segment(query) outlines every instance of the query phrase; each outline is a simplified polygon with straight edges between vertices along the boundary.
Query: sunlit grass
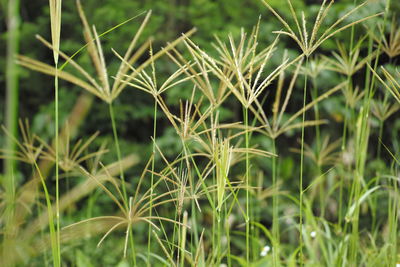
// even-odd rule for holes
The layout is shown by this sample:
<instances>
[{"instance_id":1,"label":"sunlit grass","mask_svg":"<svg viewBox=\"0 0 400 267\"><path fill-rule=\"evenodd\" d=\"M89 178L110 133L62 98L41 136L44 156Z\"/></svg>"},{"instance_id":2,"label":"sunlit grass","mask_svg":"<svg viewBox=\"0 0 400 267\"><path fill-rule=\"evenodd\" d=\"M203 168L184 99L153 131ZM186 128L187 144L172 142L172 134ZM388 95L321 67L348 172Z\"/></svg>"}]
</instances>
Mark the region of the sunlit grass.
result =
<instances>
[{"instance_id":1,"label":"sunlit grass","mask_svg":"<svg viewBox=\"0 0 400 267\"><path fill-rule=\"evenodd\" d=\"M124 55L112 48L112 59L119 63L116 73L110 75L102 42L109 31L100 34L88 21L79 0L77 6L84 33L84 46L71 57L60 50L61 1L50 1L51 43L41 36L36 38L53 52L55 67L22 55L18 56L18 63L23 67L55 77L55 127L54 140L47 140L31 132L29 122L20 120L19 139L11 129L1 128L17 149L0 149L0 158L19 161L31 166L31 172L15 190L15 205L13 213L7 212L7 197L0 191L1 220L14 223L1 244L3 255L13 255L0 258L0 266L20 266L32 260L46 266L67 266L81 263L82 259L72 262L69 254L75 255L75 242L86 242L94 254L84 255L94 263L102 260L95 257L97 249L109 253L121 263L130 266L392 266L398 262L399 212L398 179L398 151L392 152L390 140L383 140L385 127L399 110L400 97L399 74L379 65L379 58L384 52L391 60L398 55L398 34L394 15L390 14L389 1L384 12L352 20L353 15L369 6L366 1L336 18L332 15L333 1L323 0L314 20L310 21L287 0L290 19L285 19L269 1L262 1L285 29L272 32L270 44L262 47L260 40L261 18L249 34L242 30L238 36L216 37L212 52L204 50L191 38L196 30L190 30L158 51L153 51L153 38L140 38L153 12L142 13L134 19L138 27ZM126 155L125 143L119 132L117 100L124 93L136 94L138 89L152 99L152 135L147 140L152 154ZM114 145L95 143L103 134L98 132L75 141L79 126L90 108L90 101L78 100L66 123L59 121L58 79L82 89L85 97L96 97L108 106L109 114L100 114L109 119ZM324 43L351 29L352 33L346 41L336 42L338 48L331 54L318 54ZM384 22L378 27L381 37L368 28L358 41L353 31L368 20ZM338 118L331 116L324 103L339 98L346 107ZM298 54L290 55L281 47L282 37L289 37L297 44ZM165 149L164 129L171 129L177 152L173 154ZM78 53L88 53L93 68L84 69L75 57ZM391 160L375 173L369 168L385 155ZM339 76L335 83L322 81L321 76L328 72ZM71 206L87 207L89 211L85 216L73 209L63 216ZM384 34L388 16L394 16L388 35ZM174 102L167 95L180 90L182 96ZM129 172L129 168L143 162L143 169ZM72 187L64 187L63 179L74 179ZM236 115L228 118L222 114L228 108ZM166 71L161 68L163 61L170 64ZM296 137L300 146L290 147ZM46 253L51 248L52 260L47 259ZM372 146L376 134L380 143ZM112 246L118 253L107 251ZM10 187L8 179L2 186ZM170 73L164 79L162 71ZM111 29L124 26L124 22Z\"/></svg>"}]
</instances>

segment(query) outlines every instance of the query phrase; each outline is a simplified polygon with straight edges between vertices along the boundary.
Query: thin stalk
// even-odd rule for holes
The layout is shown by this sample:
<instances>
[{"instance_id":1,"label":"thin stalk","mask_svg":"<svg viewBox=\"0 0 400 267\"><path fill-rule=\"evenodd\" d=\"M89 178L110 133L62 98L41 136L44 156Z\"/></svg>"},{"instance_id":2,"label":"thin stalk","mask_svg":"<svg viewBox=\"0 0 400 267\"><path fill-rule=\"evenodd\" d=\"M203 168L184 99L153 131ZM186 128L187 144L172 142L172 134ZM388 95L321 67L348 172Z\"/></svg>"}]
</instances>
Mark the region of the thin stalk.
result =
<instances>
[{"instance_id":1,"label":"thin stalk","mask_svg":"<svg viewBox=\"0 0 400 267\"><path fill-rule=\"evenodd\" d=\"M221 212L219 209L217 216L217 245L216 262L216 266L220 266L221 244L221 222L223 221L221 217Z\"/></svg>"},{"instance_id":2,"label":"thin stalk","mask_svg":"<svg viewBox=\"0 0 400 267\"><path fill-rule=\"evenodd\" d=\"M352 50L354 45L355 28L355 25L352 25L351 28L350 46L350 54ZM357 2L357 0L354 0L353 3L354 6L356 6Z\"/></svg>"},{"instance_id":3,"label":"thin stalk","mask_svg":"<svg viewBox=\"0 0 400 267\"><path fill-rule=\"evenodd\" d=\"M55 62L55 77L54 81L55 93L55 160L56 182L56 221L57 233L56 231L57 237L57 251L58 257L60 261L54 266L60 266L61 260L61 239L60 220L59 197L59 104L59 90L58 67L58 62Z\"/></svg>"},{"instance_id":4,"label":"thin stalk","mask_svg":"<svg viewBox=\"0 0 400 267\"><path fill-rule=\"evenodd\" d=\"M137 265L136 260L135 243L134 242L132 229L131 227L127 230L129 230L129 241L132 252L131 257L132 255L132 262L134 267L138 266Z\"/></svg>"},{"instance_id":5,"label":"thin stalk","mask_svg":"<svg viewBox=\"0 0 400 267\"><path fill-rule=\"evenodd\" d=\"M343 125L342 143L341 148L342 152L344 152L346 147L347 129L348 120L347 117L349 106L347 101L344 102L346 102L345 106L344 127ZM344 184L343 177L340 178L339 193L339 208L338 221L339 229L341 229L342 219L343 195L343 186ZM354 44L355 29L355 25L352 25L351 28L350 47L349 51L352 52ZM347 77L348 85L349 86L350 86L351 78L350 76ZM355 6L358 0L354 0L353 3Z\"/></svg>"},{"instance_id":6,"label":"thin stalk","mask_svg":"<svg viewBox=\"0 0 400 267\"><path fill-rule=\"evenodd\" d=\"M345 108L344 123L342 137L342 143L341 147L342 153L344 153L346 148L347 133L348 123L349 119L347 115L350 111L350 109L348 101L346 100ZM339 197L339 205L338 224L340 229L342 228L342 224L343 218L342 214L343 200L343 188L344 184L343 177L340 178ZM353 90L352 80L350 75L348 75L347 78L347 89L345 90ZM350 119L351 121L353 118L353 112L351 112ZM349 168L349 173L351 170L351 165ZM349 128L349 134L350 132L350 126Z\"/></svg>"},{"instance_id":7,"label":"thin stalk","mask_svg":"<svg viewBox=\"0 0 400 267\"><path fill-rule=\"evenodd\" d=\"M372 231L376 228L377 216L376 218L377 208L377 204L379 196L373 196L372 199L371 212L372 220L371 229ZM384 121L380 119L379 124L379 132L377 146L377 159L380 160L381 158L381 141L379 140L382 140L383 132ZM377 176L377 178L374 184L377 186L380 184L381 176L380 171L378 171Z\"/></svg>"},{"instance_id":8,"label":"thin stalk","mask_svg":"<svg viewBox=\"0 0 400 267\"><path fill-rule=\"evenodd\" d=\"M379 132L377 146L377 159L381 161L381 153L382 143L381 141L383 137L383 131L385 120L381 119L379 121ZM377 220L376 215L377 208L378 196L374 196L372 199L373 204L371 205L372 223L371 229L372 231L375 229ZM386 105L388 100L389 95L388 91L385 91L383 102L383 105ZM379 186L381 178L380 170L377 174L377 178L375 182L375 186Z\"/></svg>"},{"instance_id":9,"label":"thin stalk","mask_svg":"<svg viewBox=\"0 0 400 267\"><path fill-rule=\"evenodd\" d=\"M178 224L174 224L173 228L172 239L170 246L171 253L170 257L174 259L175 249L173 245L175 244L175 241L176 239L179 244L180 240L180 225ZM181 222L181 217L178 211L179 200L177 200L175 212L174 215L174 221ZM179 166L180 170L183 170L183 165L184 163L185 162L181 161ZM180 251L181 250L178 250L177 255L177 259L179 259ZM179 198L179 192L177 192L177 199ZM181 140L182 141L182 145L184 146L184 142ZM162 222L161 225L163 226Z\"/></svg>"},{"instance_id":10,"label":"thin stalk","mask_svg":"<svg viewBox=\"0 0 400 267\"><path fill-rule=\"evenodd\" d=\"M177 239L176 237L176 233L178 232L179 226L180 225L174 224L173 228L172 239L171 244L175 244L175 240L176 238L179 242L179 236ZM179 217L177 209L175 209L174 217L174 221L180 221L180 217ZM172 245L170 245L171 253L171 258L175 257L174 256L175 251Z\"/></svg>"},{"instance_id":11,"label":"thin stalk","mask_svg":"<svg viewBox=\"0 0 400 267\"><path fill-rule=\"evenodd\" d=\"M129 211L127 193L125 183L124 172L122 164L122 160L118 136L115 119L113 106L112 103L109 103L109 112L111 121L115 145L117 154L117 158L119 163L120 175L122 187L122 191L124 199L125 208ZM136 266L136 257L135 246L133 237L132 228L129 229L129 241L131 248L132 251L132 255L133 265Z\"/></svg>"},{"instance_id":12,"label":"thin stalk","mask_svg":"<svg viewBox=\"0 0 400 267\"><path fill-rule=\"evenodd\" d=\"M112 103L109 103L109 112L112 125L113 134L117 155L118 163L119 161L120 176L122 184L122 189L124 200L125 205L128 210L128 201L125 183L124 172L121 159L122 160L119 142L115 119L113 106Z\"/></svg>"},{"instance_id":13,"label":"thin stalk","mask_svg":"<svg viewBox=\"0 0 400 267\"><path fill-rule=\"evenodd\" d=\"M251 261L255 261L256 260L258 255L258 251L256 251L257 243L258 240L255 239L254 232L254 226L255 225L251 224L250 225L251 240L250 247L251 257ZM255 209L254 208L250 208L250 217L248 218L252 218L252 221L255 221L256 219ZM250 204L249 202L250 207L255 207L256 203L254 198L250 198L249 200Z\"/></svg>"},{"instance_id":14,"label":"thin stalk","mask_svg":"<svg viewBox=\"0 0 400 267\"><path fill-rule=\"evenodd\" d=\"M191 217L192 225L194 225L193 238L191 238L191 244L193 248L198 246L199 242L198 232L197 225L197 215L196 211L197 209L196 205L193 200L191 204ZM193 246L193 241L195 244L195 246Z\"/></svg>"},{"instance_id":15,"label":"thin stalk","mask_svg":"<svg viewBox=\"0 0 400 267\"><path fill-rule=\"evenodd\" d=\"M304 125L305 121L305 109L307 92L307 88L308 76L305 72L305 76L303 92L303 111L302 116L301 139L301 144L300 167L300 171L299 192L300 192L299 197L300 212L299 217L299 244L300 266L303 266L303 239L302 235L303 229L303 192L304 194L303 187L303 179L304 157L304 137L305 129ZM306 58L306 69L308 69L309 64L309 60L307 56Z\"/></svg>"},{"instance_id":16,"label":"thin stalk","mask_svg":"<svg viewBox=\"0 0 400 267\"><path fill-rule=\"evenodd\" d=\"M227 206L225 202L224 204L225 222L225 228L227 244L227 259L228 267L230 267L232 266L231 255L230 238L230 234L229 215L227 208Z\"/></svg>"},{"instance_id":17,"label":"thin stalk","mask_svg":"<svg viewBox=\"0 0 400 267\"><path fill-rule=\"evenodd\" d=\"M249 143L248 122L248 107L244 107L244 122L246 131L245 133L246 161L246 171L245 175L246 185L246 263L249 264L250 249L249 244L250 246L250 223L249 225L250 219L250 211L249 192L250 180L249 182L250 177L249 173L250 165L249 155L248 151L249 147Z\"/></svg>"},{"instance_id":18,"label":"thin stalk","mask_svg":"<svg viewBox=\"0 0 400 267\"><path fill-rule=\"evenodd\" d=\"M379 123L379 135L378 140L382 140L383 134L383 130L384 122L382 119ZM381 146L380 142L376 142L378 143L377 146L378 146L377 149L377 158L380 159L381 157Z\"/></svg>"},{"instance_id":19,"label":"thin stalk","mask_svg":"<svg viewBox=\"0 0 400 267\"><path fill-rule=\"evenodd\" d=\"M343 204L343 193L344 177L342 176L340 176L339 191L339 200L338 217L338 226L341 232L341 225L343 220L342 216Z\"/></svg>"},{"instance_id":20,"label":"thin stalk","mask_svg":"<svg viewBox=\"0 0 400 267\"><path fill-rule=\"evenodd\" d=\"M44 264L46 266L50 266L50 261L51 261L48 257L48 252L49 251L45 250L42 255ZM38 218L42 216L42 209L45 208L41 205L38 205L36 206L37 210ZM45 229L41 228L40 231L39 235L42 240L44 240L45 236ZM35 203L39 203L41 198L41 196L38 196L40 195L36 193L34 199ZM35 164L31 165L32 174L33 174L37 171L34 165ZM47 209L47 204L46 207ZM11 264L10 266L12 266ZM42 175L43 177L43 174Z\"/></svg>"},{"instance_id":21,"label":"thin stalk","mask_svg":"<svg viewBox=\"0 0 400 267\"><path fill-rule=\"evenodd\" d=\"M355 265L356 267L357 263L357 253L359 249L359 217L360 207L359 203L361 192L361 185L364 173L368 143L369 132L368 125L369 102L365 104L366 109L362 111L359 118L361 121L360 129L358 129L356 139L356 166L354 176L354 181L353 185L354 191L354 197L352 202L356 205L354 216L352 219L352 232L350 242L350 263Z\"/></svg>"},{"instance_id":22,"label":"thin stalk","mask_svg":"<svg viewBox=\"0 0 400 267\"><path fill-rule=\"evenodd\" d=\"M185 259L185 252L186 238L187 226L186 228L188 217L187 219L188 215L186 211L183 214L183 225L186 225L182 227L182 231L180 244L181 256L180 266L184 267Z\"/></svg>"},{"instance_id":23,"label":"thin stalk","mask_svg":"<svg viewBox=\"0 0 400 267\"><path fill-rule=\"evenodd\" d=\"M259 254L259 252L261 248L259 240L260 240L260 229L257 227L252 227L252 228L254 239L258 241L259 242L256 242L254 247L253 248L253 259L256 260ZM254 210L254 214L253 221L256 222L260 222L261 220L261 209L259 208L255 209ZM257 178L257 187L259 188L263 188L263 175L258 175ZM260 204L260 202L258 197L257 195L256 199L257 204L255 204L258 208ZM259 192L257 192L257 194L258 196Z\"/></svg>"},{"instance_id":24,"label":"thin stalk","mask_svg":"<svg viewBox=\"0 0 400 267\"><path fill-rule=\"evenodd\" d=\"M196 209L197 211L195 200L193 199L191 199L191 205L192 213L191 215L193 224L192 227L193 233L195 237L194 239L196 243L197 246L199 241L198 238L198 231L196 219ZM188 169L188 173L190 185L191 194L192 196L195 195L195 191L194 193L195 188L193 178L193 174L192 176L191 171L189 168L189 161L187 161ZM183 143L184 155L187 160L190 152L186 143L187 142L182 141ZM193 163L195 166L195 167L197 171L197 167L194 162L194 159L192 158ZM200 177L199 175L199 179L202 179L201 175Z\"/></svg>"},{"instance_id":25,"label":"thin stalk","mask_svg":"<svg viewBox=\"0 0 400 267\"><path fill-rule=\"evenodd\" d=\"M152 215L153 195L154 174L155 164L155 160L156 142L157 122L157 112L158 110L157 101L154 101L153 120L153 143L152 150L153 158L151 168L151 180L150 197L149 202L150 200L149 211L149 217L153 216ZM150 262L151 244L151 240L152 226L153 225L149 224L148 234L148 238L147 259L147 265L150 266Z\"/></svg>"},{"instance_id":26,"label":"thin stalk","mask_svg":"<svg viewBox=\"0 0 400 267\"><path fill-rule=\"evenodd\" d=\"M275 194L273 194L273 219L272 226L273 238L275 241L278 246L280 237L279 236L278 209L278 196ZM276 164L277 164L276 158L274 155L272 158L272 188L276 189L277 183L277 168ZM274 247L273 252L273 265L274 267L279 265L279 251L278 247ZM275 138L272 138L272 153L276 155L276 142Z\"/></svg>"},{"instance_id":27,"label":"thin stalk","mask_svg":"<svg viewBox=\"0 0 400 267\"><path fill-rule=\"evenodd\" d=\"M50 238L52 251L53 261L54 266L60 266L60 262L61 258L59 256L58 240L56 230L56 228L53 221L54 217L51 202L49 193L40 169L36 162L34 162L34 166L39 176L42 183L43 189L45 194L45 198L47 207L49 225L50 233Z\"/></svg>"},{"instance_id":28,"label":"thin stalk","mask_svg":"<svg viewBox=\"0 0 400 267\"><path fill-rule=\"evenodd\" d=\"M346 142L347 128L348 121L347 120L347 115L349 107L348 108L347 100L346 103L346 111L344 121L343 135L342 144L342 151L344 151ZM355 25L352 25L351 28L350 42L350 46L349 50L350 52L350 57L352 52L354 44L355 29ZM351 76L349 75L347 76L348 86L350 86L351 78ZM357 1L358 0L354 0L353 3L354 7L356 5ZM351 88L353 87L348 87Z\"/></svg>"},{"instance_id":29,"label":"thin stalk","mask_svg":"<svg viewBox=\"0 0 400 267\"><path fill-rule=\"evenodd\" d=\"M316 137L316 154L317 158L319 158L321 142L320 139L320 125L318 124L317 123L315 127ZM318 97L318 84L316 78L313 78L312 81L313 86L312 95L313 101L317 99ZM314 112L315 120L318 121L319 121L320 117L319 108L319 104L317 101L314 106Z\"/></svg>"},{"instance_id":30,"label":"thin stalk","mask_svg":"<svg viewBox=\"0 0 400 267\"><path fill-rule=\"evenodd\" d=\"M178 242L177 249L177 253L176 266L179 266L180 259L185 256L181 254L183 252L181 248L182 242L181 227L183 227L179 224L178 223L178 228L177 232L178 237L177 242ZM183 217L180 213L179 217L178 222L181 223L184 221L180 218L184 218Z\"/></svg>"},{"instance_id":31,"label":"thin stalk","mask_svg":"<svg viewBox=\"0 0 400 267\"><path fill-rule=\"evenodd\" d=\"M347 133L347 126L348 122L347 115L349 108L347 101L346 100L345 109L344 124L343 128L342 139L342 144L341 148L343 152L344 151L346 147Z\"/></svg>"},{"instance_id":32,"label":"thin stalk","mask_svg":"<svg viewBox=\"0 0 400 267\"><path fill-rule=\"evenodd\" d=\"M389 223L390 241L392 249L391 249L389 258L391 259L390 266L396 266L398 246L397 241L398 224L399 214L398 209L399 211L399 201L398 199L399 193L397 180L393 180L394 193L392 195L392 201L390 201L390 192L388 192L389 196L389 201L391 204L389 208L389 210L388 217L390 221Z\"/></svg>"},{"instance_id":33,"label":"thin stalk","mask_svg":"<svg viewBox=\"0 0 400 267\"><path fill-rule=\"evenodd\" d=\"M205 190L208 199L210 203L214 203L215 198L214 201L210 201L211 200L211 196L207 190L200 172L198 168L194 159L190 153L190 150L185 140L181 139L182 144L183 148L183 154L186 160L186 163L188 167L188 171L189 179L191 193L192 197L196 193L194 192L195 188L194 184L193 177L191 170L189 167L190 162L188 159L190 158L192 163L199 178L202 182L202 185ZM191 233L192 237L191 239L192 245L191 243L191 248L197 248L199 244L198 230L197 221L197 212L196 214L197 209L196 204L194 199L191 199L191 215L192 229ZM212 232L212 237L214 242L214 232ZM212 206L215 212L215 208L212 204ZM213 221L214 219L214 211L213 213ZM215 224L213 222L213 230ZM193 246L193 242L195 243Z\"/></svg>"},{"instance_id":34,"label":"thin stalk","mask_svg":"<svg viewBox=\"0 0 400 267\"><path fill-rule=\"evenodd\" d=\"M317 189L319 192L319 197L320 215L323 219L325 210L324 207L325 207L324 198L325 193L324 190L324 183L322 179L318 184ZM315 150L316 157L319 162L320 156L321 143L320 130L320 125L316 123L315 127L316 137L316 152ZM317 80L314 75L312 78L313 89L311 92L312 99L313 101L317 99L318 97L318 85ZM314 116L316 121L319 121L320 119L319 105L317 101L314 107ZM316 177L320 177L322 173L321 165L318 162L317 167L317 173Z\"/></svg>"},{"instance_id":35,"label":"thin stalk","mask_svg":"<svg viewBox=\"0 0 400 267\"><path fill-rule=\"evenodd\" d=\"M212 235L213 249L212 258L217 257L219 247L218 243L217 234L218 229L216 229L217 227L218 219L217 219L219 212L220 211L217 211L212 213L212 219L213 223L212 228ZM213 173L212 178L212 183L213 185L217 184L215 170L213 170L212 173ZM213 203L217 203L217 194L218 193L214 192L212 194L213 199ZM216 264L215 264L216 266L218 265Z\"/></svg>"}]
</instances>

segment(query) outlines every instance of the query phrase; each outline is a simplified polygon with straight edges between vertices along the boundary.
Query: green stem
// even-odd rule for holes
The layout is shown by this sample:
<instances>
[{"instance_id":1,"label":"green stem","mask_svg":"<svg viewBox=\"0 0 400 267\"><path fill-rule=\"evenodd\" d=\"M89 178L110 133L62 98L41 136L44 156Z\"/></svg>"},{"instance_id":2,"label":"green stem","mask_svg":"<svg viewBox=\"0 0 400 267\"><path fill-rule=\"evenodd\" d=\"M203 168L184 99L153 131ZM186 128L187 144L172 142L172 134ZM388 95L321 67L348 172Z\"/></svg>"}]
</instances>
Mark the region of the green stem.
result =
<instances>
[{"instance_id":1,"label":"green stem","mask_svg":"<svg viewBox=\"0 0 400 267\"><path fill-rule=\"evenodd\" d=\"M136 256L134 240L133 235L132 229L130 226L129 233L129 241L132 252L132 256L131 254L133 266L137 267L136 260Z\"/></svg>"},{"instance_id":2,"label":"green stem","mask_svg":"<svg viewBox=\"0 0 400 267\"><path fill-rule=\"evenodd\" d=\"M380 120L379 123L379 135L377 145L377 158L380 159L381 159L381 152L382 146L381 141L383 137L383 130L385 121L384 120ZM389 92L386 90L384 94L383 102L383 106L386 106L388 103ZM390 64L392 64L390 59Z\"/></svg>"},{"instance_id":3,"label":"green stem","mask_svg":"<svg viewBox=\"0 0 400 267\"><path fill-rule=\"evenodd\" d=\"M109 111L111 120L114 139L117 154L117 158L119 163L120 175L122 187L122 191L124 199L125 208L129 211L129 207L127 194L124 175L124 170L123 170L121 153L120 149L118 136L115 119L113 106L112 103L109 103ZM133 265L136 266L136 255L134 241L133 237L132 228L130 228L129 231L129 236L130 244L132 252L132 257Z\"/></svg>"},{"instance_id":4,"label":"green stem","mask_svg":"<svg viewBox=\"0 0 400 267\"><path fill-rule=\"evenodd\" d=\"M220 262L221 248L221 224L222 220L221 216L221 212L222 211L218 210L217 219L217 245L216 260L215 264L216 266L220 266Z\"/></svg>"},{"instance_id":5,"label":"green stem","mask_svg":"<svg viewBox=\"0 0 400 267\"><path fill-rule=\"evenodd\" d=\"M342 153L344 152L346 147L347 129L348 120L347 117L348 109L349 111L348 101L346 100L345 108L344 121L343 131L342 138L342 143L341 147ZM338 221L339 229L341 229L342 219L343 196L343 188L344 184L343 177L341 177L340 180L339 204ZM354 44L355 28L354 24L351 27L350 48L350 57L352 52ZM348 75L347 79L348 83L347 86L349 91L350 87L351 77ZM355 6L358 0L354 0L353 3Z\"/></svg>"},{"instance_id":6,"label":"green stem","mask_svg":"<svg viewBox=\"0 0 400 267\"><path fill-rule=\"evenodd\" d=\"M156 142L157 122L157 101L154 101L153 120L153 137L152 156L153 156L151 168L152 172L151 173L151 180L150 197L149 202L150 200L149 210L149 214L150 218L152 215L153 195L154 174L155 164L155 160ZM152 226L153 225L149 224L148 234L148 238L147 259L147 265L150 266L150 262L151 244L151 240Z\"/></svg>"},{"instance_id":7,"label":"green stem","mask_svg":"<svg viewBox=\"0 0 400 267\"><path fill-rule=\"evenodd\" d=\"M394 194L392 194L392 200L391 204L389 208L388 217L390 221L389 223L390 243L391 247L390 256L391 261L389 265L392 266L396 266L397 258L398 244L397 239L398 241L398 223L397 223L399 219L399 202L398 198L399 194L398 189L398 181L394 179L393 184L394 190ZM389 193L389 200L390 202L390 197L391 195Z\"/></svg>"},{"instance_id":8,"label":"green stem","mask_svg":"<svg viewBox=\"0 0 400 267\"><path fill-rule=\"evenodd\" d=\"M246 263L249 264L250 248L250 223L249 225L250 219L250 205L249 192L250 180L249 182L250 177L249 173L250 165L249 155L248 151L249 147L248 116L248 107L244 107L244 113L245 135L245 143L246 151L245 155L246 159L246 171L245 175L246 185Z\"/></svg>"},{"instance_id":9,"label":"green stem","mask_svg":"<svg viewBox=\"0 0 400 267\"><path fill-rule=\"evenodd\" d=\"M304 125L305 121L305 108L306 104L307 88L308 76L306 72L305 76L303 92L303 111L302 116L301 139L301 150L300 167L299 192L299 203L300 207L299 222L299 244L300 266L303 266L303 239L302 235L303 229L303 180L304 158L304 137L305 129ZM306 70L308 67L308 61L309 61L308 57L306 57Z\"/></svg>"},{"instance_id":10,"label":"green stem","mask_svg":"<svg viewBox=\"0 0 400 267\"><path fill-rule=\"evenodd\" d=\"M316 126L315 124L316 138L316 153L317 159L319 159L320 149L321 149L320 132L320 126L318 123ZM318 97L318 84L316 78L313 78L312 80L313 86L312 95L313 101L317 99ZM314 110L315 120L317 120L317 122L320 118L319 107L319 105L317 101L314 106Z\"/></svg>"},{"instance_id":11,"label":"green stem","mask_svg":"<svg viewBox=\"0 0 400 267\"><path fill-rule=\"evenodd\" d=\"M317 161L317 173L316 177L320 177L322 173L321 164L320 164L321 142L320 125L316 123L315 127L316 137L316 148L315 152ZM317 187L316 187L319 192L319 199L320 215L323 219L325 212L325 203L324 198L325 194L324 187L324 183L322 179L321 182L319 182ZM317 79L313 75L312 82L313 86L313 90L311 92L313 101L317 99L318 97L318 86ZM314 112L315 120L317 121L320 119L320 115L318 101L314 106ZM312 203L314 199L315 198L313 198Z\"/></svg>"},{"instance_id":12,"label":"green stem","mask_svg":"<svg viewBox=\"0 0 400 267\"><path fill-rule=\"evenodd\" d=\"M55 91L55 158L56 192L56 211L57 243L57 252L59 260L58 265L54 266L60 266L61 262L61 245L60 241L61 241L60 219L59 196L59 90L58 67L58 61L55 64L55 77L54 81Z\"/></svg>"},{"instance_id":13,"label":"green stem","mask_svg":"<svg viewBox=\"0 0 400 267\"><path fill-rule=\"evenodd\" d=\"M224 206L225 220L224 225L225 223L225 228L227 244L227 259L228 267L230 267L232 266L231 255L230 238L230 231L229 218L229 214L227 210L227 206L225 201Z\"/></svg>"},{"instance_id":14,"label":"green stem","mask_svg":"<svg viewBox=\"0 0 400 267\"><path fill-rule=\"evenodd\" d=\"M128 201L126 188L124 174L122 163L122 160L120 148L118 135L116 125L113 106L112 103L109 103L109 112L111 120L114 139L118 162L119 162L120 176L122 184L122 189L124 200L125 205L128 210Z\"/></svg>"},{"instance_id":15,"label":"green stem","mask_svg":"<svg viewBox=\"0 0 400 267\"><path fill-rule=\"evenodd\" d=\"M273 251L273 265L274 267L279 265L279 250L277 246L278 246L280 242L279 241L280 237L279 236L279 225L278 220L279 216L278 211L278 197L274 192L273 197L273 218L272 227L273 237L275 245ZM274 155L272 158L272 188L277 189L277 173L276 158ZM272 153L276 155L276 142L275 138L272 138Z\"/></svg>"},{"instance_id":16,"label":"green stem","mask_svg":"<svg viewBox=\"0 0 400 267\"><path fill-rule=\"evenodd\" d=\"M50 233L50 238L52 251L53 261L54 266L60 266L61 257L60 259L59 254L59 252L58 254L59 248L58 243L59 241L57 237L56 228L53 221L54 217L50 197L45 181L43 177L40 169L36 162L34 162L34 166L40 178L43 188L45 194L45 198L47 207L49 225Z\"/></svg>"}]
</instances>

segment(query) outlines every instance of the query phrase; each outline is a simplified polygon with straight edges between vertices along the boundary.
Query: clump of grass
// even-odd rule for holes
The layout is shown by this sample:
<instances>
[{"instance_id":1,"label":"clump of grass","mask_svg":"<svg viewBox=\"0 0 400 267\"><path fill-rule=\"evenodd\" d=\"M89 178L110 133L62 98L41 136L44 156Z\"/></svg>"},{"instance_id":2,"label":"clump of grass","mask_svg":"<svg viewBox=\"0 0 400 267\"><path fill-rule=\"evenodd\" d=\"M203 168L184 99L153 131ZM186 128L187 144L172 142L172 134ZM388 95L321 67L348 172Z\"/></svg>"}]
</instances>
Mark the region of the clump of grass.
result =
<instances>
[{"instance_id":1,"label":"clump of grass","mask_svg":"<svg viewBox=\"0 0 400 267\"><path fill-rule=\"evenodd\" d=\"M278 35L267 47L261 47L260 36L261 18L249 35L243 29L237 38L230 34L225 41L217 36L213 51L205 51L191 37L193 29L155 53L152 37L139 44L142 34L151 17L151 11L146 13L124 55L111 49L120 66L111 78L100 39L107 33L99 34L94 26L90 26L80 2L76 1L86 44L75 54L69 56L60 50L61 1L50 1L52 43L39 36L39 40L53 52L55 67L24 56L17 57L20 65L55 77L56 129L52 144L30 132L28 121L20 121L21 142L4 126L4 131L20 150L0 150L0 157L21 161L31 165L33 176L16 192L18 207L12 221L19 222L17 235L3 251L14 252L30 246L36 248L0 261L5 266L22 262L24 257L34 257L51 247L54 265L61 266L61 245L90 236L98 235L97 247L118 244L121 256L134 266L220 266L225 264L229 266L308 266L377 264L377 259L392 266L396 262L398 227L398 208L397 157L382 143L392 158L392 166L375 173L370 143L376 131L369 115L373 114L380 122L377 134L382 140L386 120L399 110L399 105L389 102L390 95L377 91L376 77L400 104L398 79L384 67L378 72L379 57L383 51L392 58L397 55L397 32L392 28L388 40L370 33L355 41L354 28L369 19L377 19L381 13L346 22L367 3L358 5L325 27L333 7L333 1L324 0L318 10L311 29L303 11L300 20L292 2L288 0L287 4L294 27L267 2L262 1L284 26L284 30L275 31ZM108 107L116 154L112 156L105 145L91 149L100 133L96 132L85 141L80 138L71 146L79 124L70 118L60 132L58 123L58 81L59 77L102 100ZM122 92L137 89L148 94L153 100L151 154L140 174L125 174L127 169L146 157L123 156L113 106ZM344 131L341 138L330 127L334 127L324 102L335 97L340 99L346 104L346 118L339 122ZM325 42L348 28L352 28L350 44L338 42L332 57L316 54ZM82 219L67 216L68 225L61 227L60 215L72 204L85 205L87 196L90 213ZM30 214L33 204L26 192L34 191L37 180L42 184L47 210L40 209L40 194L36 193L39 212ZM161 129L172 129L177 154L166 153L158 120L164 120ZM280 48L281 35L289 36L299 47L299 55L291 56ZM86 48L94 68L86 71L74 57ZM175 65L167 78L162 78L158 63L167 57ZM328 70L341 76L333 85L321 85L319 79ZM72 187L60 190L59 181L64 175L77 178ZM301 155L294 168L288 167L286 156L291 151ZM387 205L388 219L377 218L379 199ZM173 103L167 94L179 90L184 91L186 96ZM55 203L52 203L51 168L55 164ZM99 207L93 216L96 195L111 207ZM300 148L289 148L287 141L299 136ZM240 115L226 119L222 114L228 107ZM364 85L354 78L365 70ZM106 164L102 156L106 154L116 162ZM284 168L300 171L299 179ZM308 137L309 127L315 127L315 136ZM77 75L63 69L68 65L75 69ZM367 41L369 53L362 59ZM298 87L303 90L299 101L297 92ZM314 116L311 120L307 113L314 109ZM378 145L378 161L383 153ZM59 58L66 61L59 69ZM378 49L374 49L373 42L379 43ZM290 106L300 102L300 108ZM123 231L123 237L118 237L118 231ZM299 186L296 195L292 188ZM310 83L313 92L309 98ZM384 238L389 245L381 244Z\"/></svg>"}]
</instances>

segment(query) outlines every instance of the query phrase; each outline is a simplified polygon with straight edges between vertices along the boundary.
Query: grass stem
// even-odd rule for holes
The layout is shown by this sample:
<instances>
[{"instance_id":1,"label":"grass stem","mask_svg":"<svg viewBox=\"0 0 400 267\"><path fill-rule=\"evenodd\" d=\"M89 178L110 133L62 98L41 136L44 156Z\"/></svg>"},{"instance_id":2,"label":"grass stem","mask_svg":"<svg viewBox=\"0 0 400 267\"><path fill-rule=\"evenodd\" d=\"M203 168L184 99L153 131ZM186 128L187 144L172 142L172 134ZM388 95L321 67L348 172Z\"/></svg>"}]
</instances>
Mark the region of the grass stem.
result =
<instances>
[{"instance_id":1,"label":"grass stem","mask_svg":"<svg viewBox=\"0 0 400 267\"><path fill-rule=\"evenodd\" d=\"M245 136L245 141L246 153L245 151L246 163L245 175L246 185L246 262L248 265L250 261L249 256L250 258L250 202L250 197L249 193L250 187L250 162L248 150L249 148L249 138L248 111L248 107L244 107L244 114Z\"/></svg>"},{"instance_id":2,"label":"grass stem","mask_svg":"<svg viewBox=\"0 0 400 267\"><path fill-rule=\"evenodd\" d=\"M303 190L303 182L304 160L304 148L305 120L306 117L305 112L306 112L304 108L306 105L308 76L306 72L305 74L303 92L303 109L302 116L301 139L301 145L300 164L300 168L299 191L299 206L300 204L299 211L299 252L300 258L299 260L300 266L303 266L303 262L304 258L303 253L303 195L304 191ZM309 59L310 58L306 57L306 69L308 69L309 65Z\"/></svg>"}]
</instances>

